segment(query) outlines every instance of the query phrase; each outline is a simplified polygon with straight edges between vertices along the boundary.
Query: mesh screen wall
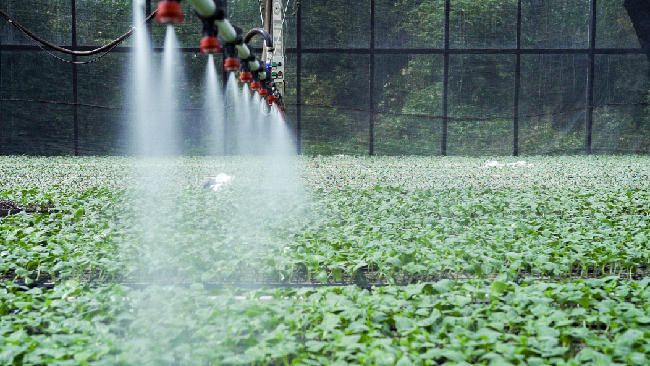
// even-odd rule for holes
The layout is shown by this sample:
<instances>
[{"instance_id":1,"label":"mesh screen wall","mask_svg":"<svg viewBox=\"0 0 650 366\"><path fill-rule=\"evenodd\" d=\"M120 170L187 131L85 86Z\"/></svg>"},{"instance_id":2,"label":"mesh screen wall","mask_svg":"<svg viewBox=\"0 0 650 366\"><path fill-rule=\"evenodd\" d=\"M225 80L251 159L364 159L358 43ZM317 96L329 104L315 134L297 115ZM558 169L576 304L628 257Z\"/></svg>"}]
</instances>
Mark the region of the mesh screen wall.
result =
<instances>
[{"instance_id":1,"label":"mesh screen wall","mask_svg":"<svg viewBox=\"0 0 650 366\"><path fill-rule=\"evenodd\" d=\"M303 154L412 155L629 154L650 152L649 64L621 0L366 0L356 3L340 0L306 0L298 8L291 0L285 24L287 119ZM0 154L57 155L117 155L129 153L127 123L131 105L128 88L130 40L106 56L89 65L71 65L54 59L8 22L0 24ZM68 0L32 1L0 0L0 8L38 35L50 41L77 50L94 49L131 29L132 1ZM184 63L183 121L180 131L186 154L204 154L200 141L210 138L202 112L205 57L197 53L202 24L184 1L185 24L176 27ZM262 26L258 1L228 1L229 20L246 30ZM156 53L161 52L165 27L149 24ZM155 10L156 4L150 0L147 8Z\"/></svg>"}]
</instances>

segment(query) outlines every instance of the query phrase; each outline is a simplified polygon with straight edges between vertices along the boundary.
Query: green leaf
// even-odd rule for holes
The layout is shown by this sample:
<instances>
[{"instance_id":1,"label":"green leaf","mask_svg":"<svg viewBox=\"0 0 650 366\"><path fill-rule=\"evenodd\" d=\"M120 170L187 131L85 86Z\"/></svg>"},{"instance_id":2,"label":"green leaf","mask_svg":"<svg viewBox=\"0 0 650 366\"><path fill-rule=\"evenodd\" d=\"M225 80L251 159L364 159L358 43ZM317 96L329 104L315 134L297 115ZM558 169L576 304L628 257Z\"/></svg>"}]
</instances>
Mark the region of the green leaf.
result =
<instances>
[{"instance_id":1,"label":"green leaf","mask_svg":"<svg viewBox=\"0 0 650 366\"><path fill-rule=\"evenodd\" d=\"M85 213L84 209L82 208L80 208L76 210L74 215L74 219L78 221L82 219Z\"/></svg>"},{"instance_id":2,"label":"green leaf","mask_svg":"<svg viewBox=\"0 0 650 366\"><path fill-rule=\"evenodd\" d=\"M417 329L414 321L408 317L396 316L394 317L395 325L397 331L400 336L405 336L411 333Z\"/></svg>"},{"instance_id":3,"label":"green leaf","mask_svg":"<svg viewBox=\"0 0 650 366\"><path fill-rule=\"evenodd\" d=\"M333 277L336 282L341 282L343 278L343 273L341 269L339 268L334 268L330 270Z\"/></svg>"},{"instance_id":4,"label":"green leaf","mask_svg":"<svg viewBox=\"0 0 650 366\"><path fill-rule=\"evenodd\" d=\"M491 290L493 294L495 294L499 295L507 291L508 285L507 283L500 281L493 281L491 284Z\"/></svg>"},{"instance_id":5,"label":"green leaf","mask_svg":"<svg viewBox=\"0 0 650 366\"><path fill-rule=\"evenodd\" d=\"M326 271L325 270L321 270L317 275L316 278L319 282L323 283L327 283L329 279L329 277Z\"/></svg>"}]
</instances>

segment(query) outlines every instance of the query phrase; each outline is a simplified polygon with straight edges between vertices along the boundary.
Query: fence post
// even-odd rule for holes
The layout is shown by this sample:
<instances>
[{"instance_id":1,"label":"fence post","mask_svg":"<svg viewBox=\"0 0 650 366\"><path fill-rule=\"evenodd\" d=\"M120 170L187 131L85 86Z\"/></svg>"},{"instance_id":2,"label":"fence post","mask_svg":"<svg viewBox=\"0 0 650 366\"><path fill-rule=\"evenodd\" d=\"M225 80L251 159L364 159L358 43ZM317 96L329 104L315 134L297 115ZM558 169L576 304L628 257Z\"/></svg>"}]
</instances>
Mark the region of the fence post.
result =
<instances>
[{"instance_id":1,"label":"fence post","mask_svg":"<svg viewBox=\"0 0 650 366\"><path fill-rule=\"evenodd\" d=\"M302 137L301 139L302 127L301 121L302 113L301 79L302 43L301 45L302 26L302 6L297 6L296 33L296 42L297 40L296 49L296 136L297 154L301 156L302 150Z\"/></svg>"},{"instance_id":2,"label":"fence post","mask_svg":"<svg viewBox=\"0 0 650 366\"><path fill-rule=\"evenodd\" d=\"M595 52L596 32L597 10L597 0L591 0L589 30L589 61L587 81L586 102L585 150L586 155L592 155L592 137L593 123L594 89L595 67Z\"/></svg>"},{"instance_id":3,"label":"fence post","mask_svg":"<svg viewBox=\"0 0 650 366\"><path fill-rule=\"evenodd\" d=\"M514 101L513 135L513 155L518 157L519 153L519 102L520 96L521 74L521 29L522 23L521 0L517 0L517 19L516 42L516 59L515 70Z\"/></svg>"},{"instance_id":4,"label":"fence post","mask_svg":"<svg viewBox=\"0 0 650 366\"><path fill-rule=\"evenodd\" d=\"M0 37L0 156L4 155L4 129L2 115L2 85L3 87L2 80L2 37Z\"/></svg>"},{"instance_id":5,"label":"fence post","mask_svg":"<svg viewBox=\"0 0 650 366\"><path fill-rule=\"evenodd\" d=\"M79 137L78 118L78 65L74 63L72 65L73 101L73 135L74 155L79 156L79 145L78 141ZM71 0L71 32L72 48L75 49L77 45L76 16L76 0ZM72 60L73 62L77 62L77 57L73 55Z\"/></svg>"},{"instance_id":6,"label":"fence post","mask_svg":"<svg viewBox=\"0 0 650 366\"><path fill-rule=\"evenodd\" d=\"M369 84L369 110L370 108L369 117L369 156L374 156L374 124L375 120L374 105L374 92L375 70L375 0L370 0L370 45Z\"/></svg>"},{"instance_id":7,"label":"fence post","mask_svg":"<svg viewBox=\"0 0 650 366\"><path fill-rule=\"evenodd\" d=\"M443 84L442 124L441 129L441 156L447 156L447 142L448 120L448 95L449 73L449 59L450 37L450 0L445 0L444 9L444 61Z\"/></svg>"}]
</instances>

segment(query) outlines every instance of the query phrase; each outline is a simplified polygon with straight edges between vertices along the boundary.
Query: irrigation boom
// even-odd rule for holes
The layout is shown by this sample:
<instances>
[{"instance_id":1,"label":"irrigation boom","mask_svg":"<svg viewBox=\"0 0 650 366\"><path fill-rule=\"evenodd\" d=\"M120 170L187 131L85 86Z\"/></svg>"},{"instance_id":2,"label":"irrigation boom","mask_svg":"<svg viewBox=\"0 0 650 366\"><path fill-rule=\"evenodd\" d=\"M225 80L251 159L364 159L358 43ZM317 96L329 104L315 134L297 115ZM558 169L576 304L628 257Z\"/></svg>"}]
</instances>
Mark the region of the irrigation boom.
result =
<instances>
[{"instance_id":1,"label":"irrigation boom","mask_svg":"<svg viewBox=\"0 0 650 366\"><path fill-rule=\"evenodd\" d=\"M275 104L280 110L284 109L283 99L284 85L280 80L276 85L275 79L283 79L284 69L282 47L280 47L280 61L262 60L255 56L249 44L255 35L261 35L264 39L266 55L272 54L276 50L273 40L268 32L261 28L255 28L244 35L242 29L230 23L226 16L226 0L187 0L192 6L203 24L202 35L200 46L201 54L223 53L224 59L224 69L229 72L239 71L239 81L243 83L249 83L251 91L258 91L261 96L266 98L269 105ZM156 17L157 23L182 23L184 18L181 9L180 0L165 0L159 2ZM276 41L282 42L280 27ZM223 42L223 48L218 38L219 36Z\"/></svg>"}]
</instances>

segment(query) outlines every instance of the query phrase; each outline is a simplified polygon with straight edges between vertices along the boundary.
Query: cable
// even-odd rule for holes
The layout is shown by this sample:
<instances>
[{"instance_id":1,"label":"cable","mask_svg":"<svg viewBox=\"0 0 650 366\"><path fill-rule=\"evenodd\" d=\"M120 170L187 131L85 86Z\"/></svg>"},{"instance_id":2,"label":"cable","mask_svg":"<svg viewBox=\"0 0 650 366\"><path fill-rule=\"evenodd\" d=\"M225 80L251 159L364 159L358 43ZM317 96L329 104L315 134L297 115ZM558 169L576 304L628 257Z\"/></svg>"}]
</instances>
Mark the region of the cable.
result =
<instances>
[{"instance_id":1,"label":"cable","mask_svg":"<svg viewBox=\"0 0 650 366\"><path fill-rule=\"evenodd\" d=\"M86 51L74 51L51 43L38 36L17 22L2 10L0 10L0 15L6 20L35 41L44 46L46 46L55 50L69 55L78 56L90 56L104 52L100 56L90 61L78 62L69 61L55 55L44 49L43 50L52 56L62 61L75 64L86 64L95 61L104 56L111 51L129 37L138 28L134 27L129 31L107 44L94 50ZM145 23L153 19L157 11L157 9L145 19Z\"/></svg>"}]
</instances>

